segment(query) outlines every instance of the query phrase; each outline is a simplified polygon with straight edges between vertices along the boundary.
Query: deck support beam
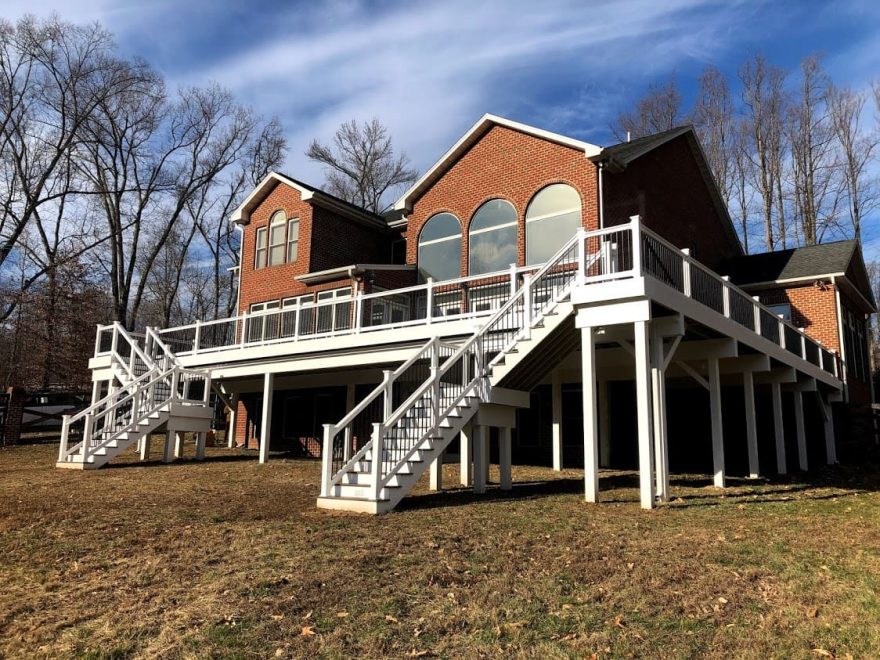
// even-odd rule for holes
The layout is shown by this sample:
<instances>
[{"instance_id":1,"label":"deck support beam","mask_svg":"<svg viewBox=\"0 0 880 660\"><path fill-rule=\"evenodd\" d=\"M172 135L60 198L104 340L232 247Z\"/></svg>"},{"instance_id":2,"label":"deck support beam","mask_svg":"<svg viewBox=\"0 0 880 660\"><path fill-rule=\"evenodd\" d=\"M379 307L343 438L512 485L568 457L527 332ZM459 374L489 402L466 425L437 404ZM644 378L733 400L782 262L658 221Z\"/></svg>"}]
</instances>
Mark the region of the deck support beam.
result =
<instances>
[{"instance_id":1,"label":"deck support beam","mask_svg":"<svg viewBox=\"0 0 880 660\"><path fill-rule=\"evenodd\" d=\"M823 413L824 427L824 434L827 464L832 465L837 463L835 434L833 414L833 409L830 403L819 395L819 402Z\"/></svg>"},{"instance_id":2,"label":"deck support beam","mask_svg":"<svg viewBox=\"0 0 880 660\"><path fill-rule=\"evenodd\" d=\"M169 424L166 428L165 438L162 461L165 463L172 463L174 460L174 449L176 434L173 428Z\"/></svg>"},{"instance_id":3,"label":"deck support beam","mask_svg":"<svg viewBox=\"0 0 880 660\"><path fill-rule=\"evenodd\" d=\"M599 427L599 438L600 466L607 468L611 466L611 444L610 411L608 389L608 379L603 379L598 381L598 385Z\"/></svg>"},{"instance_id":4,"label":"deck support beam","mask_svg":"<svg viewBox=\"0 0 880 660\"><path fill-rule=\"evenodd\" d=\"M265 373L264 378L260 439L259 452L259 463L266 463L268 460L271 441L270 435L271 431L274 377L274 373Z\"/></svg>"},{"instance_id":5,"label":"deck support beam","mask_svg":"<svg viewBox=\"0 0 880 660\"><path fill-rule=\"evenodd\" d=\"M442 481L443 463L445 452L444 450L431 464L429 470L430 470L429 481L429 490L434 491L438 491L442 490Z\"/></svg>"},{"instance_id":6,"label":"deck support beam","mask_svg":"<svg viewBox=\"0 0 880 660\"><path fill-rule=\"evenodd\" d=\"M803 393L800 391L792 391L793 395L798 453L799 470L804 471L808 471L808 461L804 415L803 404Z\"/></svg>"},{"instance_id":7,"label":"deck support beam","mask_svg":"<svg viewBox=\"0 0 880 660\"><path fill-rule=\"evenodd\" d=\"M499 457L500 479L500 489L504 491L512 490L512 430L508 427L501 427L499 430Z\"/></svg>"},{"instance_id":8,"label":"deck support beam","mask_svg":"<svg viewBox=\"0 0 880 660\"><path fill-rule=\"evenodd\" d=\"M654 463L652 435L650 356L648 321L634 321L634 350L636 381L636 400L639 459L640 502L643 509L651 509L654 505L654 484L653 473Z\"/></svg>"},{"instance_id":9,"label":"deck support beam","mask_svg":"<svg viewBox=\"0 0 880 660\"><path fill-rule=\"evenodd\" d=\"M206 442L207 433L203 431L196 434L196 460L204 460L205 456L205 452Z\"/></svg>"},{"instance_id":10,"label":"deck support beam","mask_svg":"<svg viewBox=\"0 0 880 660\"><path fill-rule=\"evenodd\" d=\"M472 448L473 460L473 492L476 494L482 494L486 492L488 465L488 428L481 425L473 424L471 438L473 444Z\"/></svg>"},{"instance_id":11,"label":"deck support beam","mask_svg":"<svg viewBox=\"0 0 880 660\"><path fill-rule=\"evenodd\" d=\"M231 449L235 447L236 435L236 428L238 411L239 397L238 393L232 393L230 397L230 406L229 425L227 437L227 448Z\"/></svg>"},{"instance_id":12,"label":"deck support beam","mask_svg":"<svg viewBox=\"0 0 880 660\"><path fill-rule=\"evenodd\" d=\"M772 405L773 409L774 429L777 469L777 473L781 475L787 474L787 468L782 401L781 384L777 382L772 382L771 387Z\"/></svg>"},{"instance_id":13,"label":"deck support beam","mask_svg":"<svg viewBox=\"0 0 880 660\"><path fill-rule=\"evenodd\" d=\"M725 471L723 425L720 375L718 358L711 358L707 361L708 383L709 387L711 430L714 477L714 485L718 488L725 488Z\"/></svg>"},{"instance_id":14,"label":"deck support beam","mask_svg":"<svg viewBox=\"0 0 880 660\"><path fill-rule=\"evenodd\" d=\"M653 426L655 471L655 497L660 502L668 502L669 484L667 423L666 412L666 376L664 346L663 336L657 326L651 328L650 338L652 353L651 361Z\"/></svg>"},{"instance_id":15,"label":"deck support beam","mask_svg":"<svg viewBox=\"0 0 880 660\"><path fill-rule=\"evenodd\" d=\"M557 471L561 471L562 467L562 403L561 370L558 366L552 373L551 395L552 403L552 450L553 470Z\"/></svg>"},{"instance_id":16,"label":"deck support beam","mask_svg":"<svg viewBox=\"0 0 880 660\"><path fill-rule=\"evenodd\" d=\"M153 435L150 433L146 433L141 440L139 451L140 453L140 460L145 461L149 459L151 439Z\"/></svg>"},{"instance_id":17,"label":"deck support beam","mask_svg":"<svg viewBox=\"0 0 880 660\"><path fill-rule=\"evenodd\" d=\"M473 425L469 422L465 424L460 433L460 484L465 487L471 486L473 482L472 447L473 447Z\"/></svg>"},{"instance_id":18,"label":"deck support beam","mask_svg":"<svg viewBox=\"0 0 880 660\"><path fill-rule=\"evenodd\" d=\"M595 339L592 327L581 327L582 382L583 428L584 456L584 476L585 498L587 502L598 502L598 469L599 463L598 440L598 418L596 400L596 370Z\"/></svg>"},{"instance_id":19,"label":"deck support beam","mask_svg":"<svg viewBox=\"0 0 880 660\"><path fill-rule=\"evenodd\" d=\"M743 371L743 383L745 407L745 416L749 471L750 478L757 478L759 475L759 462L755 402L754 379L752 371Z\"/></svg>"}]
</instances>

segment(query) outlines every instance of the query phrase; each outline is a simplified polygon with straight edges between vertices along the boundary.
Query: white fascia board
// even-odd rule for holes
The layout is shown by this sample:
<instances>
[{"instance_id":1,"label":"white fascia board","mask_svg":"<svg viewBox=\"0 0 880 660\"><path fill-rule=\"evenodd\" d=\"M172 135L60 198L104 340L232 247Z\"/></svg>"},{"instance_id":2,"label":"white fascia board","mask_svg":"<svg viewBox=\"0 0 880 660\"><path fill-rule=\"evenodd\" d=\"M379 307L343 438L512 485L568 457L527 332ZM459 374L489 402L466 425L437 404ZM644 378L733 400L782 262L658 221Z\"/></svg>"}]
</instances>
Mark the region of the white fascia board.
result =
<instances>
[{"instance_id":1,"label":"white fascia board","mask_svg":"<svg viewBox=\"0 0 880 660\"><path fill-rule=\"evenodd\" d=\"M782 287L786 285L795 284L808 284L820 280L831 280L836 277L841 277L845 273L840 272L834 273L817 274L809 276L750 283L736 285L745 290L759 290Z\"/></svg>"},{"instance_id":2,"label":"white fascia board","mask_svg":"<svg viewBox=\"0 0 880 660\"><path fill-rule=\"evenodd\" d=\"M450 162L471 146L473 140L494 125L506 127L516 131L578 150L583 151L587 158L598 156L602 152L602 148L596 145L541 129L525 124L487 113L470 128L450 149L409 188L393 206L394 210L409 210L409 201L412 195L424 188L428 183L432 182L437 174Z\"/></svg>"},{"instance_id":3,"label":"white fascia board","mask_svg":"<svg viewBox=\"0 0 880 660\"><path fill-rule=\"evenodd\" d=\"M312 198L313 191L302 186L282 175L276 172L270 172L254 189L233 213L230 219L232 223L241 224L246 224L249 220L250 213L253 209L265 196L265 191L267 187L277 183L283 183L297 190L300 194L302 200L306 201Z\"/></svg>"}]
</instances>

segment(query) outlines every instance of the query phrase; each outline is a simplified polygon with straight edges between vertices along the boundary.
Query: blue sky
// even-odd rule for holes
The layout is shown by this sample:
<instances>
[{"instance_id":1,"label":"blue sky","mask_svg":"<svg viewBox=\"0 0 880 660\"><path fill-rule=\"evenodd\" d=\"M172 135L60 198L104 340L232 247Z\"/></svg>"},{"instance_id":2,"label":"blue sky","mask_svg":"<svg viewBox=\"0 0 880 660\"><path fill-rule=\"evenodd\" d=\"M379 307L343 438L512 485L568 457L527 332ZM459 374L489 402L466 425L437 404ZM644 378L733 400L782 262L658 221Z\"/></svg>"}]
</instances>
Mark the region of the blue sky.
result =
<instances>
[{"instance_id":1,"label":"blue sky","mask_svg":"<svg viewBox=\"0 0 880 660\"><path fill-rule=\"evenodd\" d=\"M12 20L26 12L44 15L55 12L72 21L99 20L115 33L122 53L146 57L174 83L195 85L217 80L267 116L280 117L291 145L286 171L319 184L322 172L302 156L312 136L328 140L339 123L350 118L381 118L418 168L424 170L483 113L491 112L600 144L613 142L608 126L650 83L675 77L689 107L699 72L711 62L734 78L739 65L757 50L774 63L792 70L807 53L824 52L826 68L838 84L864 88L880 76L880 1L770 1L624 0L607 2L534 0L428 0L424 2L363 2L352 0L321 2L234 2L230 0L2 0L0 14Z\"/></svg>"}]
</instances>

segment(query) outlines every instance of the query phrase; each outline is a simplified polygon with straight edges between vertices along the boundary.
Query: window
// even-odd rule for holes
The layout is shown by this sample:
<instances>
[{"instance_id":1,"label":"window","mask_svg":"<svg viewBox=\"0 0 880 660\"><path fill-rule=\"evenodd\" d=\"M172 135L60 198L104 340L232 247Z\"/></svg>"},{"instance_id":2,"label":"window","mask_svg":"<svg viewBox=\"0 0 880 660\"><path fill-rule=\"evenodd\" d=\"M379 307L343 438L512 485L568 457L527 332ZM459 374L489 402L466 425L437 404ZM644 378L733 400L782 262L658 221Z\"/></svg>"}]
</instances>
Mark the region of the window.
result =
<instances>
[{"instance_id":1,"label":"window","mask_svg":"<svg viewBox=\"0 0 880 660\"><path fill-rule=\"evenodd\" d=\"M269 226L269 255L268 264L271 266L280 264L284 262L285 252L286 219L284 211L277 211L271 218Z\"/></svg>"},{"instance_id":2,"label":"window","mask_svg":"<svg viewBox=\"0 0 880 660\"><path fill-rule=\"evenodd\" d=\"M288 221L287 240L287 262L292 263L296 261L298 254L299 224L299 218L293 218Z\"/></svg>"},{"instance_id":3,"label":"window","mask_svg":"<svg viewBox=\"0 0 880 660\"><path fill-rule=\"evenodd\" d=\"M267 254L267 228L263 227L256 230L256 238L255 261L254 268L257 269L264 268L267 264L266 260Z\"/></svg>"},{"instance_id":4,"label":"window","mask_svg":"<svg viewBox=\"0 0 880 660\"><path fill-rule=\"evenodd\" d=\"M280 316L276 314L259 314L260 313L278 309L281 306L278 300L255 303L250 306L250 313L258 315L250 317L247 323L247 341L251 342L278 338Z\"/></svg>"},{"instance_id":5,"label":"window","mask_svg":"<svg viewBox=\"0 0 880 660\"><path fill-rule=\"evenodd\" d=\"M425 280L429 277L439 280L445 280L459 277L461 269L461 243L462 235L460 222L455 216L449 213L440 213L431 217L422 228L419 238L418 251L418 264L420 277Z\"/></svg>"},{"instance_id":6,"label":"window","mask_svg":"<svg viewBox=\"0 0 880 660\"><path fill-rule=\"evenodd\" d=\"M581 200L577 191L571 186L564 184L552 184L539 191L532 200L526 211L526 265L545 263L570 239L581 225Z\"/></svg>"},{"instance_id":7,"label":"window","mask_svg":"<svg viewBox=\"0 0 880 660\"><path fill-rule=\"evenodd\" d=\"M317 297L319 305L317 309L317 332L321 333L347 329L351 326L351 301L352 291L350 287L318 292Z\"/></svg>"},{"instance_id":8,"label":"window","mask_svg":"<svg viewBox=\"0 0 880 660\"><path fill-rule=\"evenodd\" d=\"M278 300L263 302L259 303L255 303L250 306L250 312L253 313L260 312L277 309L279 308L280 304Z\"/></svg>"},{"instance_id":9,"label":"window","mask_svg":"<svg viewBox=\"0 0 880 660\"><path fill-rule=\"evenodd\" d=\"M790 322L792 318L792 311L790 303L780 303L778 304L772 304L768 305L768 309L775 315L780 316L785 320Z\"/></svg>"},{"instance_id":10,"label":"window","mask_svg":"<svg viewBox=\"0 0 880 660\"><path fill-rule=\"evenodd\" d=\"M507 270L509 266L517 261L517 213L512 204L501 198L485 202L474 214L469 227L469 274L474 275Z\"/></svg>"}]
</instances>

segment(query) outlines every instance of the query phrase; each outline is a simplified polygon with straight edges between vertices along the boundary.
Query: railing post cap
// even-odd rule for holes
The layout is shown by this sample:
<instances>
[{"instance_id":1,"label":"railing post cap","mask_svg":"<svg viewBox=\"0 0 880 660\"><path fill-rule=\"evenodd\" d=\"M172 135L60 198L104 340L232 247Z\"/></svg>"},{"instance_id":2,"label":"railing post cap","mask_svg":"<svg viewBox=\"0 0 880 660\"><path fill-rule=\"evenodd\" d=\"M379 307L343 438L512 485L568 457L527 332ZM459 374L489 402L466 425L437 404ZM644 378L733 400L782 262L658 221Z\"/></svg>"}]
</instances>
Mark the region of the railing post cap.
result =
<instances>
[{"instance_id":1,"label":"railing post cap","mask_svg":"<svg viewBox=\"0 0 880 660\"><path fill-rule=\"evenodd\" d=\"M641 221L641 216L637 214L635 215L630 216L630 221L634 224L639 224Z\"/></svg>"},{"instance_id":2,"label":"railing post cap","mask_svg":"<svg viewBox=\"0 0 880 660\"><path fill-rule=\"evenodd\" d=\"M722 274L721 279L727 282L731 281L730 280L730 277L727 275L723 275Z\"/></svg>"}]
</instances>

